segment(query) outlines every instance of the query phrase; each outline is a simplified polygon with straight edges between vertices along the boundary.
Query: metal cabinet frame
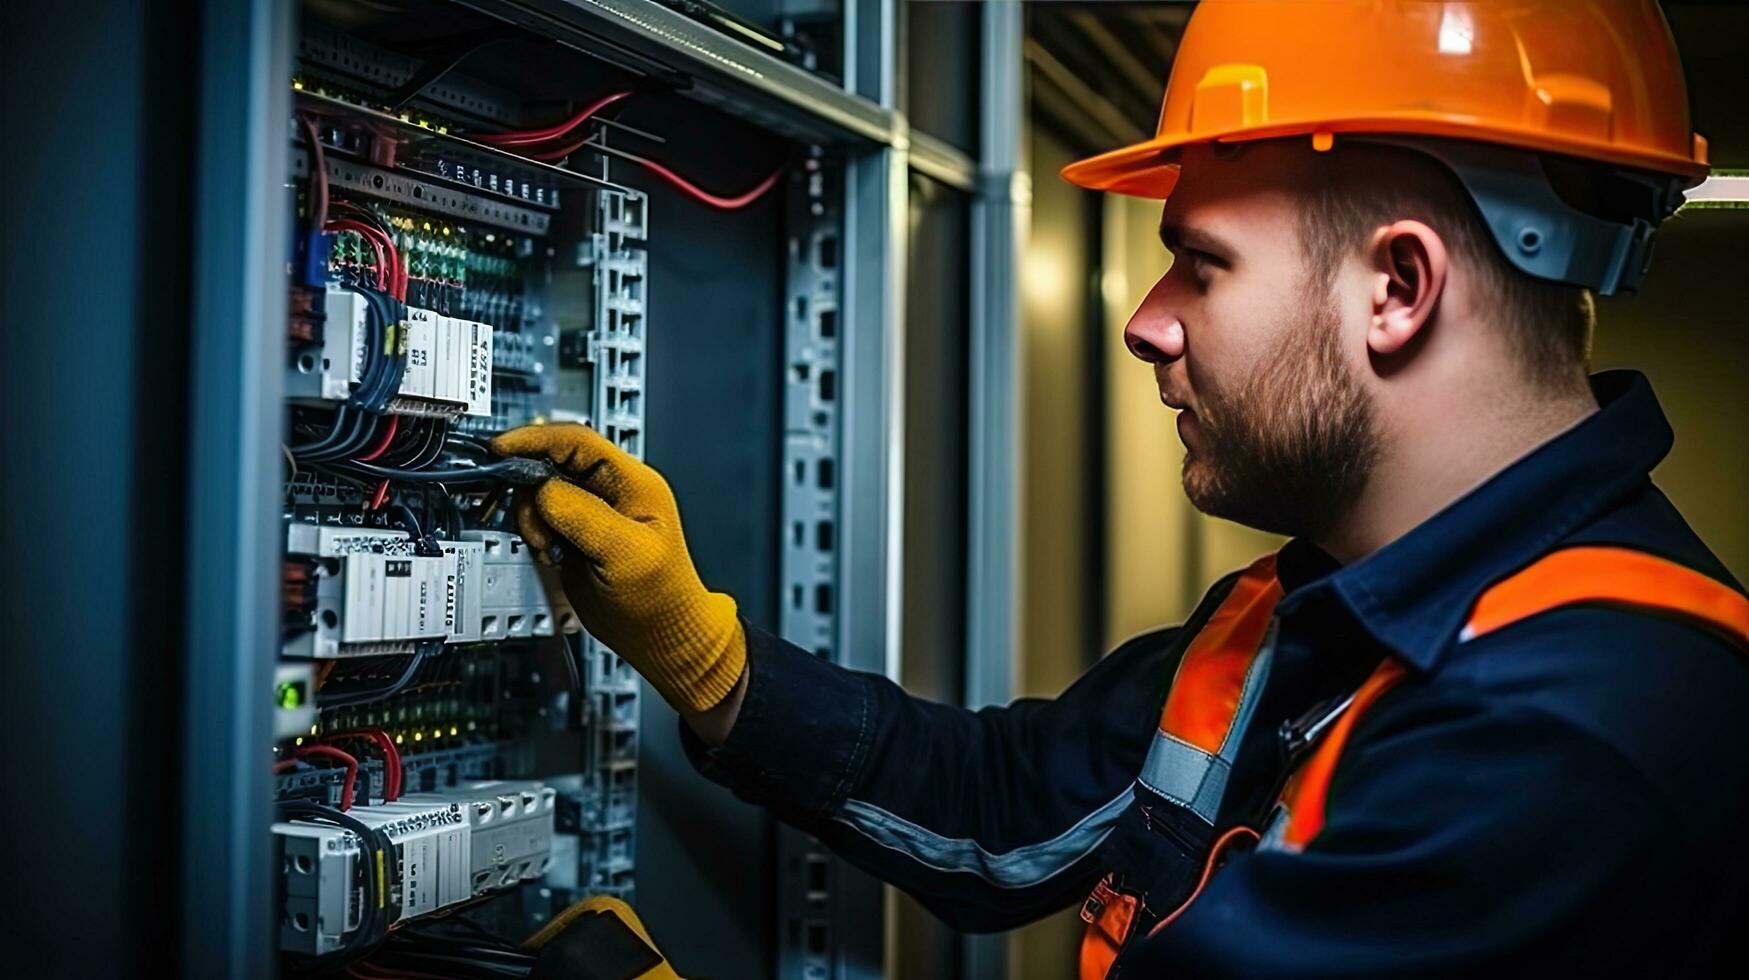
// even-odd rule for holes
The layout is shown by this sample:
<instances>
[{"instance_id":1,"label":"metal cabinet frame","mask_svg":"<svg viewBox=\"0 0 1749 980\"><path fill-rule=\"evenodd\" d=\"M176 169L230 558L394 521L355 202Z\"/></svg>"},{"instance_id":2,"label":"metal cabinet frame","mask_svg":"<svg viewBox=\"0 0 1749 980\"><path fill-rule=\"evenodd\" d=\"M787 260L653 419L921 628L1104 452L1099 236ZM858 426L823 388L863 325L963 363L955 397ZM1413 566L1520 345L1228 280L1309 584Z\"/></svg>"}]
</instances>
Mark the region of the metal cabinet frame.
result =
<instances>
[{"instance_id":1,"label":"metal cabinet frame","mask_svg":"<svg viewBox=\"0 0 1749 980\"><path fill-rule=\"evenodd\" d=\"M981 151L975 160L941 140L913 131L894 104L897 0L844 0L846 87L808 73L644 0L462 0L473 7L639 71L687 75L692 96L799 140L840 149L850 159L842 183L839 303L838 522L833 655L840 663L897 677L900 665L904 308L908 172L914 170L972 195L970 356L967 695L973 705L1007 701L1013 692L1017 577L1019 348L1015 270L1031 191L1022 156L1021 9L1017 2L988 2L982 14ZM194 976L265 976L270 967L267 773L257 750L266 745L275 599L281 319L285 316L278 267L285 217L277 198L285 173L293 0L205 0L198 13L201 43L195 228L200 232L193 285L188 485L206 489L190 503L185 608L187 638L182 746L202 752L202 778L185 786L182 852L193 857L179 893L183 970ZM878 976L886 943L881 886L846 869L831 897L832 953L825 975L835 978ZM1001 943L968 940L967 963L974 976L1004 972ZM785 978L821 974L779 937L777 963Z\"/></svg>"}]
</instances>

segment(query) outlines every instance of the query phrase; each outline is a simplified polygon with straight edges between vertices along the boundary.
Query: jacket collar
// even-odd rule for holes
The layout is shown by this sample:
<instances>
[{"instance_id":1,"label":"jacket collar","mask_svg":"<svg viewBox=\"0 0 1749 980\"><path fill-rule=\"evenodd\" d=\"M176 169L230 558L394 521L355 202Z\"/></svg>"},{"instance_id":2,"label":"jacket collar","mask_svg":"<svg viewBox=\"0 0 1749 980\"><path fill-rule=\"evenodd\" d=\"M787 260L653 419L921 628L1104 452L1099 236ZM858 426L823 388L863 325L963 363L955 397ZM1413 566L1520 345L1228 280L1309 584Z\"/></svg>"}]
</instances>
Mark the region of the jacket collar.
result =
<instances>
[{"instance_id":1,"label":"jacket collar","mask_svg":"<svg viewBox=\"0 0 1749 980\"><path fill-rule=\"evenodd\" d=\"M1456 638L1477 597L1489 584L1528 564L1642 484L1673 443L1673 433L1645 377L1635 371L1609 371L1590 378L1601 410L1518 460L1399 539L1342 569L1312 543L1296 539L1283 549L1279 563L1285 595L1277 610L1286 617L1313 599L1337 600L1381 643L1419 670L1432 671Z\"/></svg>"}]
</instances>

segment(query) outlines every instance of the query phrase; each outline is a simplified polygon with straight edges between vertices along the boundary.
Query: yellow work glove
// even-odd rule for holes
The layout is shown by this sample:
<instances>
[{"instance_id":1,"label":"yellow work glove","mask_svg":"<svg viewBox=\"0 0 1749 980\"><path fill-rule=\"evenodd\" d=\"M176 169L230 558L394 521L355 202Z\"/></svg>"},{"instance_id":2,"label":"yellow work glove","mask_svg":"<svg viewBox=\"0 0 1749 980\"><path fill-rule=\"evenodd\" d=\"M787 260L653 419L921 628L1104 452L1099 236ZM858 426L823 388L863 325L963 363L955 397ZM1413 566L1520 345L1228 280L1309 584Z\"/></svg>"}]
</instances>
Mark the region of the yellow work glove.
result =
<instances>
[{"instance_id":1,"label":"yellow work glove","mask_svg":"<svg viewBox=\"0 0 1749 980\"><path fill-rule=\"evenodd\" d=\"M528 976L537 980L681 980L655 944L642 922L626 902L609 896L597 896L578 901L555 916L546 926L523 943L523 948L537 955L536 964Z\"/></svg>"},{"instance_id":2,"label":"yellow work glove","mask_svg":"<svg viewBox=\"0 0 1749 980\"><path fill-rule=\"evenodd\" d=\"M550 460L560 475L544 482L533 495L519 491L516 514L522 536L543 561L558 535L575 549L560 568L566 594L585 628L639 671L677 709L701 712L717 705L735 688L746 663L746 640L732 597L705 589L687 552L674 495L662 476L597 433L579 424L526 426L497 436L491 445L498 454Z\"/></svg>"}]
</instances>

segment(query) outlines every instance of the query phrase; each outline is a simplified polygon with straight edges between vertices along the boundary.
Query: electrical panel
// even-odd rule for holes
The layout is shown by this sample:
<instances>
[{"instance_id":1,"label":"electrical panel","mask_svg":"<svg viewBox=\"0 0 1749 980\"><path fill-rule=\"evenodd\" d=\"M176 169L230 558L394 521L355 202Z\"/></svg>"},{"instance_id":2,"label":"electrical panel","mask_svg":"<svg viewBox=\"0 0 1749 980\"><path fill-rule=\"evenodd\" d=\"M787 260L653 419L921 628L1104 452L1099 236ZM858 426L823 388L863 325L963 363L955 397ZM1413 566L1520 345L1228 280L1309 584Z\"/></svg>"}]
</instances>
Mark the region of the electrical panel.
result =
<instances>
[{"instance_id":1,"label":"electrical panel","mask_svg":"<svg viewBox=\"0 0 1749 980\"><path fill-rule=\"evenodd\" d=\"M646 193L620 180L638 157L620 145L661 142L603 110L634 95L636 80L525 33L514 42L567 71L569 97L532 96L525 73L449 65L421 39L436 24L490 44L506 30L457 5L424 4L418 17L368 4L310 3L301 13L291 77L288 208L282 588L274 770L278 943L287 970L346 966L372 955L429 956L451 949L435 933L459 911L492 936L521 938L575 899L594 894L634 895L639 699L636 675L585 633L563 594L553 555L535 555L519 534L515 513L545 472L495 457L489 437L522 424L562 421L590 423L634 454L643 452L648 220Z\"/></svg>"}]
</instances>

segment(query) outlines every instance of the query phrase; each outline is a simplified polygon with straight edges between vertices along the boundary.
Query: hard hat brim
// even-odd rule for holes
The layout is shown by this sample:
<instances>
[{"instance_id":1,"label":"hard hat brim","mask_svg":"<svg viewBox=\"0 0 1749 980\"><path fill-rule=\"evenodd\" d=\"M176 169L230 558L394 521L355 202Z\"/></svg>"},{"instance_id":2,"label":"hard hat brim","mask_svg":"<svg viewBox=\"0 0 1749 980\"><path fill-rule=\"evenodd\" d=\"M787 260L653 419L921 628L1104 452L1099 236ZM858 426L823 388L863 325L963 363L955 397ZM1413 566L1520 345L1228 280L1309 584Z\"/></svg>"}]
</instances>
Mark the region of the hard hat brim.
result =
<instances>
[{"instance_id":1,"label":"hard hat brim","mask_svg":"<svg viewBox=\"0 0 1749 980\"><path fill-rule=\"evenodd\" d=\"M1223 133L1156 137L1071 163L1059 172L1064 180L1087 189L1155 199L1166 199L1178 182L1179 170L1174 151L1189 145L1323 134L1357 133L1436 136L1470 140L1541 152L1568 155L1633 168L1685 176L1697 183L1708 174L1703 141L1697 134L1693 157L1629 151L1610 143L1551 138L1547 132L1526 129L1521 131L1497 125L1479 126L1432 113L1422 116L1402 114L1376 118L1272 125Z\"/></svg>"}]
</instances>

